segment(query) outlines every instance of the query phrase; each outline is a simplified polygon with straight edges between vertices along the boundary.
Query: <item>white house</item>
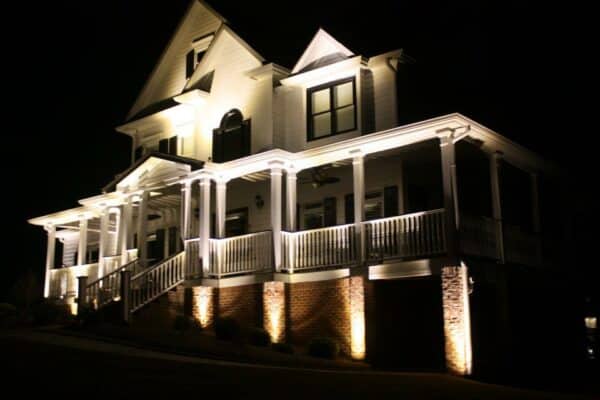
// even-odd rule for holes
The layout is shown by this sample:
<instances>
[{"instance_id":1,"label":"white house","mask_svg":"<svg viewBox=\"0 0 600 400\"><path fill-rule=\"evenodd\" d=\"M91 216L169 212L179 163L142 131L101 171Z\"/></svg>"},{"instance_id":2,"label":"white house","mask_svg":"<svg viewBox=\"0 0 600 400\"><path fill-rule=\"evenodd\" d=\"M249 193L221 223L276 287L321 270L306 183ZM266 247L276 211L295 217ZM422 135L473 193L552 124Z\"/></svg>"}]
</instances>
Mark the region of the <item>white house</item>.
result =
<instances>
[{"instance_id":1,"label":"white house","mask_svg":"<svg viewBox=\"0 0 600 400\"><path fill-rule=\"evenodd\" d=\"M260 322L276 341L302 342L309 339L299 327L307 302L343 323L327 332L339 339L345 352L355 358L368 357L368 297L376 281L435 276L441 279L446 363L450 371L467 375L471 369L468 266L471 259L502 263L539 264L541 259L539 240L540 214L537 202L537 176L553 171L539 156L461 114L451 114L403 126L398 125L397 76L406 58L401 48L370 57L357 54L320 28L292 69L268 62L229 27L226 20L202 1L194 0L128 115L128 119L115 130L132 138L131 166L94 196L80 199L77 207L28 220L48 231L44 296L73 304L90 304L98 308L115 300L122 299L126 319L133 319L147 304L169 292L187 291L193 315L206 327L216 316L248 314L248 308L260 308ZM489 167L490 215L469 215L461 206L461 181L457 173L456 148L465 145L482 158ZM498 165L506 162L531 176L531 232L503 223ZM255 292L262 293L262 305L249 298ZM57 243L61 243L62 255L57 264ZM336 301L323 303L325 293ZM241 296L229 302L233 290Z\"/></svg>"}]
</instances>

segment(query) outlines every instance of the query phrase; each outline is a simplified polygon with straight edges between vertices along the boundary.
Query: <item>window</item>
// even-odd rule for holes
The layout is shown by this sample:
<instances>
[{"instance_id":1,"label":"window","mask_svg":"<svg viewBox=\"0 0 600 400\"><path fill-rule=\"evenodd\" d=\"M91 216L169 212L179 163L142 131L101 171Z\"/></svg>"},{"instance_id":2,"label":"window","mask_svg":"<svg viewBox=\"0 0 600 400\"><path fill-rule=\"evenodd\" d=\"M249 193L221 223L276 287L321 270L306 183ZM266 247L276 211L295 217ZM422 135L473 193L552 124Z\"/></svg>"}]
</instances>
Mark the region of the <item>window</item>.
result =
<instances>
[{"instance_id":1,"label":"window","mask_svg":"<svg viewBox=\"0 0 600 400\"><path fill-rule=\"evenodd\" d=\"M332 83L308 89L307 94L308 136L308 140L314 140L333 135L351 131L356 129L356 109L355 105L356 101L355 82L354 78L350 78Z\"/></svg>"},{"instance_id":2,"label":"window","mask_svg":"<svg viewBox=\"0 0 600 400\"><path fill-rule=\"evenodd\" d=\"M304 221L304 229L315 229L324 227L335 226L337 223L337 201L335 197L329 197L320 202L309 203L304 206L303 223Z\"/></svg>"},{"instance_id":3,"label":"window","mask_svg":"<svg viewBox=\"0 0 600 400\"><path fill-rule=\"evenodd\" d=\"M232 210L227 211L226 215L225 228L226 237L231 237L243 235L248 233L248 207Z\"/></svg>"},{"instance_id":4,"label":"window","mask_svg":"<svg viewBox=\"0 0 600 400\"><path fill-rule=\"evenodd\" d=\"M177 146L178 142L178 138L177 136L173 136L165 139L161 139L159 142L159 152L166 154L174 155L178 155L178 150Z\"/></svg>"},{"instance_id":5,"label":"window","mask_svg":"<svg viewBox=\"0 0 600 400\"><path fill-rule=\"evenodd\" d=\"M382 218L390 217L398 215L399 211L398 190L398 186L388 186L381 190L372 191L365 194L364 208L366 221ZM353 193L345 195L345 223L354 223L354 197Z\"/></svg>"},{"instance_id":6,"label":"window","mask_svg":"<svg viewBox=\"0 0 600 400\"><path fill-rule=\"evenodd\" d=\"M224 162L236 159L250 155L251 147L251 138L250 133L251 131L250 120L244 120L241 111L234 109L224 114L219 128L213 131L213 152L212 161L217 162Z\"/></svg>"}]
</instances>

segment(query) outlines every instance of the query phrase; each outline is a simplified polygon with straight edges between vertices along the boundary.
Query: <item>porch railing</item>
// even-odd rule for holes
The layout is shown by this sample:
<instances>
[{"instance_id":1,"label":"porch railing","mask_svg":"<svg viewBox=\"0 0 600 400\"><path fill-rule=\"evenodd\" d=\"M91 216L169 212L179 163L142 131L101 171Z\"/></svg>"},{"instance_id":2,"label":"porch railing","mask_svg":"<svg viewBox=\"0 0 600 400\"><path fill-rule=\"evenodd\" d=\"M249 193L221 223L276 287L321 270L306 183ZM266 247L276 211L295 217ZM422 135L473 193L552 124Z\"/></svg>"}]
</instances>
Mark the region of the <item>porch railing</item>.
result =
<instances>
[{"instance_id":1,"label":"porch railing","mask_svg":"<svg viewBox=\"0 0 600 400\"><path fill-rule=\"evenodd\" d=\"M98 309L119 298L120 297L121 277L121 271L128 270L133 272L139 268L139 260L137 259L118 268L94 281L87 285L86 290L86 296L85 303L91 305L93 308Z\"/></svg>"},{"instance_id":2,"label":"porch railing","mask_svg":"<svg viewBox=\"0 0 600 400\"><path fill-rule=\"evenodd\" d=\"M366 257L368 261L378 261L393 258L410 258L440 254L446 252L446 246L444 232L444 208L422 212L364 222L366 241Z\"/></svg>"},{"instance_id":3,"label":"porch railing","mask_svg":"<svg viewBox=\"0 0 600 400\"><path fill-rule=\"evenodd\" d=\"M357 262L357 249L356 228L354 224L345 225L295 232L282 232L283 256L283 270L292 273L295 271L313 269L331 266L342 265L349 265Z\"/></svg>"},{"instance_id":4,"label":"porch railing","mask_svg":"<svg viewBox=\"0 0 600 400\"><path fill-rule=\"evenodd\" d=\"M130 288L131 313L142 307L171 289L182 283L185 277L185 263L186 253L183 251L131 277Z\"/></svg>"},{"instance_id":5,"label":"porch railing","mask_svg":"<svg viewBox=\"0 0 600 400\"><path fill-rule=\"evenodd\" d=\"M219 278L225 276L264 271L272 269L273 259L272 236L271 230L266 232L255 233L223 239L209 239L210 268L209 275Z\"/></svg>"},{"instance_id":6,"label":"porch railing","mask_svg":"<svg viewBox=\"0 0 600 400\"><path fill-rule=\"evenodd\" d=\"M466 254L486 257L496 259L500 258L497 238L500 233L500 222L488 217L477 217L461 215L460 222L460 244L462 252Z\"/></svg>"},{"instance_id":7,"label":"porch railing","mask_svg":"<svg viewBox=\"0 0 600 400\"><path fill-rule=\"evenodd\" d=\"M199 257L199 250L200 240L201 239L197 238L185 240L184 247L185 245L186 259L185 274L187 279L196 279L202 277L202 268Z\"/></svg>"},{"instance_id":8,"label":"porch railing","mask_svg":"<svg viewBox=\"0 0 600 400\"><path fill-rule=\"evenodd\" d=\"M527 265L539 265L541 262L541 241L539 236L522 230L520 227L511 225L504 225L504 234L505 256L507 261Z\"/></svg>"},{"instance_id":9,"label":"porch railing","mask_svg":"<svg viewBox=\"0 0 600 400\"><path fill-rule=\"evenodd\" d=\"M78 283L77 277L82 276L86 276L91 280L96 280L98 276L98 263L92 263L94 264L79 265L50 270L50 290L49 297L54 298L60 298L64 299L70 297L77 297Z\"/></svg>"}]
</instances>

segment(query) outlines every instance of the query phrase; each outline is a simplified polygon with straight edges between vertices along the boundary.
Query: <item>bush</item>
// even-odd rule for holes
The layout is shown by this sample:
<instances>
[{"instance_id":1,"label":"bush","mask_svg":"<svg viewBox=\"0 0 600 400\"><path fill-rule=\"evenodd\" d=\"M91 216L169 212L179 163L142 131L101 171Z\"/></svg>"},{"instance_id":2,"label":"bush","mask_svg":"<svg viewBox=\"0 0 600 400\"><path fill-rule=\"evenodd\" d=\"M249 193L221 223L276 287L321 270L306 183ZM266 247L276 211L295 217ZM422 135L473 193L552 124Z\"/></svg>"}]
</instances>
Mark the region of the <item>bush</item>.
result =
<instances>
[{"instance_id":1,"label":"bush","mask_svg":"<svg viewBox=\"0 0 600 400\"><path fill-rule=\"evenodd\" d=\"M264 347L268 347L271 343L271 339L269 333L265 330L261 328L251 328L248 333L248 339L250 344L255 346Z\"/></svg>"},{"instance_id":2,"label":"bush","mask_svg":"<svg viewBox=\"0 0 600 400\"><path fill-rule=\"evenodd\" d=\"M177 331L182 332L192 329L201 329L201 327L193 317L182 315L177 315L174 321L173 325L173 329Z\"/></svg>"},{"instance_id":3,"label":"bush","mask_svg":"<svg viewBox=\"0 0 600 400\"><path fill-rule=\"evenodd\" d=\"M339 352L339 345L334 339L325 337L315 338L309 343L309 350L308 348L309 355L321 358L334 359L338 356Z\"/></svg>"},{"instance_id":4,"label":"bush","mask_svg":"<svg viewBox=\"0 0 600 400\"><path fill-rule=\"evenodd\" d=\"M65 304L58 304L50 300L43 300L35 305L33 309L33 318L34 324L38 325L59 324L69 323L73 318L70 312L69 306Z\"/></svg>"},{"instance_id":5,"label":"bush","mask_svg":"<svg viewBox=\"0 0 600 400\"><path fill-rule=\"evenodd\" d=\"M241 333L241 328L238 322L231 318L220 318L215 321L215 334L218 339L232 341L240 339Z\"/></svg>"},{"instance_id":6,"label":"bush","mask_svg":"<svg viewBox=\"0 0 600 400\"><path fill-rule=\"evenodd\" d=\"M0 303L0 327L12 327L16 326L17 322L17 310L15 306L11 304L7 303Z\"/></svg>"},{"instance_id":7,"label":"bush","mask_svg":"<svg viewBox=\"0 0 600 400\"><path fill-rule=\"evenodd\" d=\"M272 349L277 352L288 354L294 354L294 349L290 344L286 343L273 343L272 345Z\"/></svg>"}]
</instances>

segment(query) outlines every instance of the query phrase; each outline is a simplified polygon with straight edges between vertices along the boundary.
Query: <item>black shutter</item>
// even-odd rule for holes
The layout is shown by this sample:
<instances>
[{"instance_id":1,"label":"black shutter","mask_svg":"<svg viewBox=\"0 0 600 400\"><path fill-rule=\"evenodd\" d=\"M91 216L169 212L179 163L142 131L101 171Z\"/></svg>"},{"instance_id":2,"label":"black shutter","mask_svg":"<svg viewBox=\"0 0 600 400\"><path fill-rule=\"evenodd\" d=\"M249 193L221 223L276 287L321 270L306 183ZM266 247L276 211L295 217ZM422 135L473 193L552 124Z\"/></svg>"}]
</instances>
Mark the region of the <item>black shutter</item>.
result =
<instances>
[{"instance_id":1,"label":"black shutter","mask_svg":"<svg viewBox=\"0 0 600 400\"><path fill-rule=\"evenodd\" d=\"M161 260L166 258L167 256L168 255L164 253L165 233L165 229L158 229L156 232L156 239L154 243L154 250L153 255L157 260Z\"/></svg>"},{"instance_id":2,"label":"black shutter","mask_svg":"<svg viewBox=\"0 0 600 400\"><path fill-rule=\"evenodd\" d=\"M166 154L168 154L169 140L170 139L161 139L159 142L159 152Z\"/></svg>"},{"instance_id":3,"label":"black shutter","mask_svg":"<svg viewBox=\"0 0 600 400\"><path fill-rule=\"evenodd\" d=\"M398 197L398 186L389 186L384 188L384 217L390 217L398 215L399 210Z\"/></svg>"},{"instance_id":4,"label":"black shutter","mask_svg":"<svg viewBox=\"0 0 600 400\"><path fill-rule=\"evenodd\" d=\"M177 251L178 231L177 227L170 227L169 230L169 240L168 249L169 253L168 256L174 255Z\"/></svg>"},{"instance_id":5,"label":"black shutter","mask_svg":"<svg viewBox=\"0 0 600 400\"><path fill-rule=\"evenodd\" d=\"M213 238L216 236L216 217L215 213L211 213L210 228L210 237Z\"/></svg>"},{"instance_id":6,"label":"black shutter","mask_svg":"<svg viewBox=\"0 0 600 400\"><path fill-rule=\"evenodd\" d=\"M241 157L250 155L251 153L251 122L249 118L248 120L244 121L242 125L242 144L241 149L242 147L242 152Z\"/></svg>"},{"instance_id":7,"label":"black shutter","mask_svg":"<svg viewBox=\"0 0 600 400\"><path fill-rule=\"evenodd\" d=\"M349 194L345 195L345 224L354 223L354 196L352 192L351 194Z\"/></svg>"},{"instance_id":8,"label":"black shutter","mask_svg":"<svg viewBox=\"0 0 600 400\"><path fill-rule=\"evenodd\" d=\"M324 227L335 226L337 223L337 217L336 198L334 197L324 198L323 204L324 214Z\"/></svg>"},{"instance_id":9,"label":"black shutter","mask_svg":"<svg viewBox=\"0 0 600 400\"><path fill-rule=\"evenodd\" d=\"M178 154L177 150L178 138L177 136L172 136L174 137L169 138L168 143L169 141L169 154L172 155L176 155Z\"/></svg>"},{"instance_id":10,"label":"black shutter","mask_svg":"<svg viewBox=\"0 0 600 400\"><path fill-rule=\"evenodd\" d=\"M141 146L137 146L134 153L134 161L136 161L142 157L143 153L143 147Z\"/></svg>"},{"instance_id":11,"label":"black shutter","mask_svg":"<svg viewBox=\"0 0 600 400\"><path fill-rule=\"evenodd\" d=\"M223 132L219 129L215 129L213 132L213 138L212 161L214 162L223 162Z\"/></svg>"},{"instance_id":12,"label":"black shutter","mask_svg":"<svg viewBox=\"0 0 600 400\"><path fill-rule=\"evenodd\" d=\"M195 57L194 50L192 50L187 53L186 58L186 79L189 79L193 73L195 68Z\"/></svg>"}]
</instances>

